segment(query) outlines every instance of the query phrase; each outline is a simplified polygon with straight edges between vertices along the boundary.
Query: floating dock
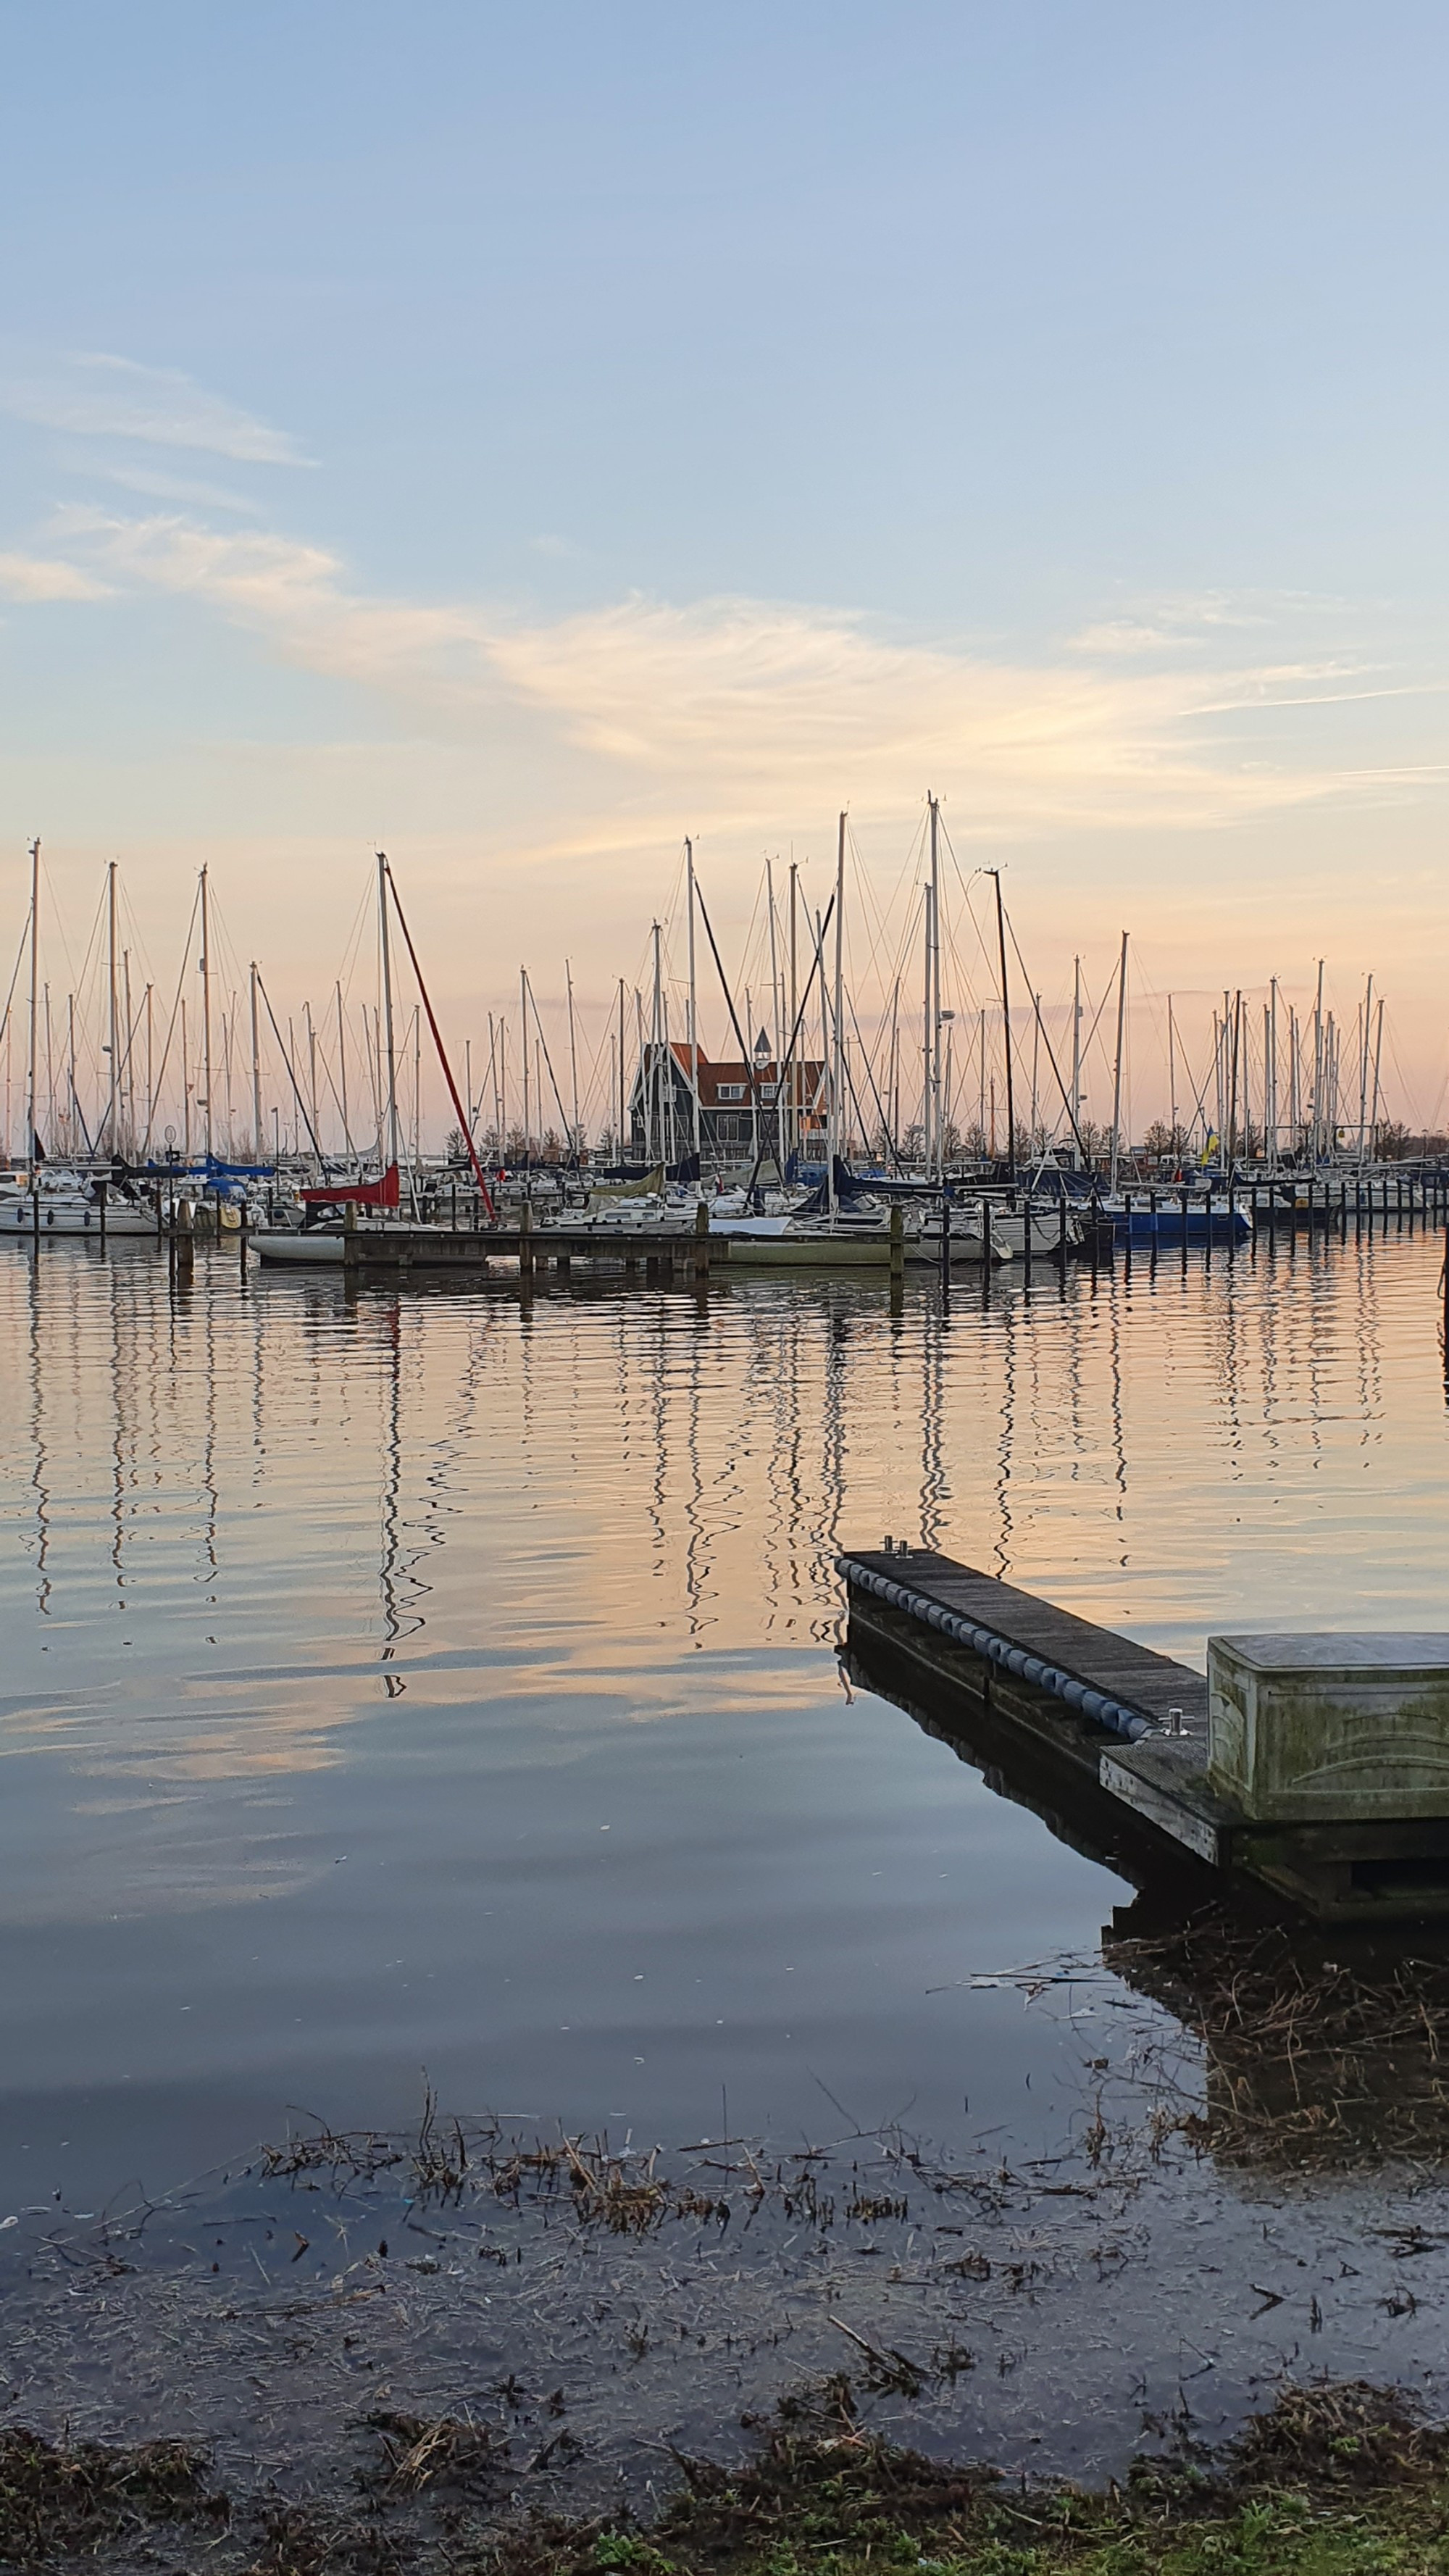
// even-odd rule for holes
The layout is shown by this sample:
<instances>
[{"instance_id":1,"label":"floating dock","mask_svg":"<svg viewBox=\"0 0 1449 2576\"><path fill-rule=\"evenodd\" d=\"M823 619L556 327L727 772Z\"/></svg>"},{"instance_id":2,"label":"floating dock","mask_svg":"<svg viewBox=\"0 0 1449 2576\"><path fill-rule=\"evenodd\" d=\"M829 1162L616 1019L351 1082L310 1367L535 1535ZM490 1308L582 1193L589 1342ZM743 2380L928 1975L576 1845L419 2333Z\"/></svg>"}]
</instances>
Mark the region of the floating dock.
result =
<instances>
[{"instance_id":1,"label":"floating dock","mask_svg":"<svg viewBox=\"0 0 1449 2576\"><path fill-rule=\"evenodd\" d=\"M1255 1815L1212 1783L1209 1758L1210 1683L1194 1670L942 1554L888 1542L880 1549L837 1558L849 1605L848 1660L859 1680L903 1704L981 1764L995 1788L1032 1806L1064 1840L1093 1853L1143 1888L1174 1878L1202 1894L1250 1881L1327 1922L1449 1915L1449 1794L1434 1790L1443 1812L1359 1817Z\"/></svg>"}]
</instances>

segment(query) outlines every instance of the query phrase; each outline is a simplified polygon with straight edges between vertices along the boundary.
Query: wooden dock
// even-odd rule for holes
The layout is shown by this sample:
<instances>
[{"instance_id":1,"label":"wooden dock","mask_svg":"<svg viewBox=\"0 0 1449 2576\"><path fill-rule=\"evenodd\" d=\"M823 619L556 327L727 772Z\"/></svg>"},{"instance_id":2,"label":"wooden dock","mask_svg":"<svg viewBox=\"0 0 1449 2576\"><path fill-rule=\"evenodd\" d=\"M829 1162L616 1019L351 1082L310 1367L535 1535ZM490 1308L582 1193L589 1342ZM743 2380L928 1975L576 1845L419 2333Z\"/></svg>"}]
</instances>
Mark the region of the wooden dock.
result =
<instances>
[{"instance_id":1,"label":"wooden dock","mask_svg":"<svg viewBox=\"0 0 1449 2576\"><path fill-rule=\"evenodd\" d=\"M977 1750L1008 1795L1025 1798L1063 1838L1097 1853L1142 1887L1176 1876L1203 1892L1251 1880L1325 1921L1368 1921L1449 1914L1449 1818L1347 1824L1265 1825L1214 1792L1207 1772L1208 1684L1192 1669L935 1551L888 1545L839 1557L849 1608L848 1651L861 1678L891 1698L924 1684L932 1729Z\"/></svg>"},{"instance_id":2,"label":"wooden dock","mask_svg":"<svg viewBox=\"0 0 1449 2576\"><path fill-rule=\"evenodd\" d=\"M572 1227L560 1223L537 1228L527 1225L472 1228L427 1227L349 1230L343 1237L344 1269L360 1277L390 1277L420 1273L450 1275L485 1271L494 1259L516 1260L522 1276L568 1275L575 1260L609 1264L652 1277L708 1278L710 1270L728 1260L729 1238L675 1229Z\"/></svg>"}]
</instances>

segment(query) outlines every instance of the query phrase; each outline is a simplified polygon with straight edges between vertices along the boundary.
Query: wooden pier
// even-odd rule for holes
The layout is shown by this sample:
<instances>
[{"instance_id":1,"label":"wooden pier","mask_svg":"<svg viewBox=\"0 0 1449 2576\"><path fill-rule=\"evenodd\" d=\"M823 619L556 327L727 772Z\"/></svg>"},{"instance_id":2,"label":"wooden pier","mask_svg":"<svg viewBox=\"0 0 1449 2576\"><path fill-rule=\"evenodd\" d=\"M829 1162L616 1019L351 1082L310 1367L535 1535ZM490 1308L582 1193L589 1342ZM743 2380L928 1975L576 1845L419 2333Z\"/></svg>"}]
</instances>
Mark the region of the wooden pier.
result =
<instances>
[{"instance_id":1,"label":"wooden pier","mask_svg":"<svg viewBox=\"0 0 1449 2576\"><path fill-rule=\"evenodd\" d=\"M1208 1684L1202 1674L940 1553L889 1544L838 1558L849 1604L848 1654L860 1680L909 1706L923 1700L931 1730L957 1742L1007 1794L1031 1805L1063 1839L1104 1859L1141 1887L1178 1879L1187 1894L1254 1882L1324 1920L1348 1922L1449 1914L1449 1816L1350 1823L1264 1823L1217 1794L1208 1779Z\"/></svg>"},{"instance_id":2,"label":"wooden pier","mask_svg":"<svg viewBox=\"0 0 1449 2576\"><path fill-rule=\"evenodd\" d=\"M704 1278L728 1259L729 1238L711 1237L705 1230L609 1228L556 1224L535 1228L526 1223L514 1227L349 1229L343 1236L343 1263L348 1273L365 1278L417 1274L458 1275L485 1270L494 1259L516 1260L523 1277L541 1277L551 1270L566 1277L577 1260L621 1266L627 1272L661 1277Z\"/></svg>"}]
</instances>

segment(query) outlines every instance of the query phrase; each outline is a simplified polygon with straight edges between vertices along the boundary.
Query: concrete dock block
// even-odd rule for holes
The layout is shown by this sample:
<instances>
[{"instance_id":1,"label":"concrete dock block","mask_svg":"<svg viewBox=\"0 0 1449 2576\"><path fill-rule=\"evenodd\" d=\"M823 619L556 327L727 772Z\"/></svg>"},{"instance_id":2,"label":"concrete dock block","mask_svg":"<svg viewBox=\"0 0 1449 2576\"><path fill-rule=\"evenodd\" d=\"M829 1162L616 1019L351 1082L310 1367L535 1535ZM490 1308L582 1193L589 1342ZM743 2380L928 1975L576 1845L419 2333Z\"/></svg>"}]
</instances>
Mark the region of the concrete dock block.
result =
<instances>
[{"instance_id":1,"label":"concrete dock block","mask_svg":"<svg viewBox=\"0 0 1449 2576\"><path fill-rule=\"evenodd\" d=\"M1254 1820L1348 1824L1398 1818L1449 1819L1449 1632L1225 1635L1208 1639L1209 1783Z\"/></svg>"}]
</instances>

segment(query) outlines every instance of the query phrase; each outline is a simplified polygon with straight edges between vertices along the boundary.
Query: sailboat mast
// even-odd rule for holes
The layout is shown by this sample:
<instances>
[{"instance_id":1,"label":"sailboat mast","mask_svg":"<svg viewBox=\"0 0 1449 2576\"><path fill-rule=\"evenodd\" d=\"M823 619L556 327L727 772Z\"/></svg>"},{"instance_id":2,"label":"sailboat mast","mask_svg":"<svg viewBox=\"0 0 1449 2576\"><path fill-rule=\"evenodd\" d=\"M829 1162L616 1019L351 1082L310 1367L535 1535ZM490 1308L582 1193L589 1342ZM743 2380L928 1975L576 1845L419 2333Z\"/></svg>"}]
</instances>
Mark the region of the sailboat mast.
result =
<instances>
[{"instance_id":1,"label":"sailboat mast","mask_svg":"<svg viewBox=\"0 0 1449 2576\"><path fill-rule=\"evenodd\" d=\"M265 1159L262 1119L257 979L257 964L252 960L249 967L249 981L253 1139L253 1159L259 1163Z\"/></svg>"},{"instance_id":2,"label":"sailboat mast","mask_svg":"<svg viewBox=\"0 0 1449 2576\"><path fill-rule=\"evenodd\" d=\"M208 1159L213 1153L211 1031L209 951L208 867L204 865L200 873L201 963L203 1010L204 1148Z\"/></svg>"},{"instance_id":3,"label":"sailboat mast","mask_svg":"<svg viewBox=\"0 0 1449 2576\"><path fill-rule=\"evenodd\" d=\"M789 928L790 1028L795 1029L799 1013L797 982L797 930L798 874L797 864L792 858L790 865L790 919ZM799 1077L792 1061L790 1076L789 1125L788 1131L790 1150L797 1151L799 1142L798 1127Z\"/></svg>"},{"instance_id":4,"label":"sailboat mast","mask_svg":"<svg viewBox=\"0 0 1449 2576\"><path fill-rule=\"evenodd\" d=\"M570 960L565 959L571 1086L572 1133L571 1138L572 1158L577 1165L580 1154L580 1131L575 1023Z\"/></svg>"},{"instance_id":5,"label":"sailboat mast","mask_svg":"<svg viewBox=\"0 0 1449 2576\"><path fill-rule=\"evenodd\" d=\"M1314 1075L1312 1160L1316 1164L1322 1152L1324 1082L1325 1078L1323 1010L1323 989L1324 961L1320 958L1318 965L1314 1021Z\"/></svg>"},{"instance_id":6,"label":"sailboat mast","mask_svg":"<svg viewBox=\"0 0 1449 2576\"><path fill-rule=\"evenodd\" d=\"M123 1149L128 1155L134 1150L135 1132L135 1093L133 1059L134 1024L133 1020L130 969L130 951L123 951L122 968L122 986L124 1013L123 1087Z\"/></svg>"},{"instance_id":7,"label":"sailboat mast","mask_svg":"<svg viewBox=\"0 0 1449 2576\"><path fill-rule=\"evenodd\" d=\"M921 1143L927 1156L927 1180L931 1177L937 1143L937 1104L939 1100L939 1045L942 1041L942 945L939 941L939 846L937 842L937 798L926 796L932 823L932 874L927 885L927 1026L924 1030L924 1063L928 1066L921 1109Z\"/></svg>"},{"instance_id":8,"label":"sailboat mast","mask_svg":"<svg viewBox=\"0 0 1449 2576\"><path fill-rule=\"evenodd\" d=\"M1174 1013L1173 997L1170 992L1167 997L1168 1029L1170 1125L1171 1150L1175 1153L1177 1149L1177 1107Z\"/></svg>"},{"instance_id":9,"label":"sailboat mast","mask_svg":"<svg viewBox=\"0 0 1449 2576\"><path fill-rule=\"evenodd\" d=\"M1072 1115L1074 1168L1080 1168L1082 1159L1080 1139L1080 1125L1082 1105L1081 1086L1081 962L1079 955L1074 957L1074 980L1072 1054Z\"/></svg>"},{"instance_id":10,"label":"sailboat mast","mask_svg":"<svg viewBox=\"0 0 1449 2576\"><path fill-rule=\"evenodd\" d=\"M995 884L1004 1044L1008 1161L1008 1179L1014 1184L1016 1177L1016 1158L1013 1071L1004 912L999 868L991 872Z\"/></svg>"},{"instance_id":11,"label":"sailboat mast","mask_svg":"<svg viewBox=\"0 0 1449 2576\"><path fill-rule=\"evenodd\" d=\"M340 980L335 983L335 993L339 1049L340 1104L345 1149L349 1156L352 1152L349 1120L344 1016Z\"/></svg>"},{"instance_id":12,"label":"sailboat mast","mask_svg":"<svg viewBox=\"0 0 1449 2576\"><path fill-rule=\"evenodd\" d=\"M1278 980L1275 975L1270 981L1270 997L1268 1009L1267 1046L1269 1066L1268 1105L1267 1109L1268 1131L1267 1146L1270 1172L1277 1169L1279 1141L1279 1060L1278 1031Z\"/></svg>"},{"instance_id":13,"label":"sailboat mast","mask_svg":"<svg viewBox=\"0 0 1449 2576\"><path fill-rule=\"evenodd\" d=\"M37 836L31 844L32 882L30 928L29 1041L28 1047L27 1108L28 1129L26 1159L33 1183L38 1135L37 1124L38 1022L39 1002L38 947L40 880L40 841Z\"/></svg>"},{"instance_id":14,"label":"sailboat mast","mask_svg":"<svg viewBox=\"0 0 1449 2576\"><path fill-rule=\"evenodd\" d=\"M651 1168L655 1161L663 1162L665 1153L661 1056L663 1041L662 962L662 925L656 920L652 926L653 952L653 979L650 1045L650 1099L648 1157Z\"/></svg>"},{"instance_id":15,"label":"sailboat mast","mask_svg":"<svg viewBox=\"0 0 1449 2576\"><path fill-rule=\"evenodd\" d=\"M1371 972L1367 979L1365 1000L1363 1008L1360 1074L1360 1092L1358 1130L1358 1160L1361 1167L1365 1158L1368 1111L1368 1096L1370 1037L1373 1001L1373 977Z\"/></svg>"},{"instance_id":16,"label":"sailboat mast","mask_svg":"<svg viewBox=\"0 0 1449 2576\"><path fill-rule=\"evenodd\" d=\"M385 853L380 850L377 854L380 943L385 1028L386 1096L388 1161L392 1166L400 1163L396 1067L387 889L387 862Z\"/></svg>"},{"instance_id":17,"label":"sailboat mast","mask_svg":"<svg viewBox=\"0 0 1449 2576\"><path fill-rule=\"evenodd\" d=\"M108 1057L110 1069L106 1115L103 1132L106 1149L115 1154L116 1104L119 1060L116 937L116 887L117 863L114 859L108 863L107 878Z\"/></svg>"},{"instance_id":18,"label":"sailboat mast","mask_svg":"<svg viewBox=\"0 0 1449 2576\"><path fill-rule=\"evenodd\" d=\"M696 1165L696 1182L702 1181L701 1152L701 1127L697 1006L694 868L692 837L686 836L688 1012L691 1073L691 1128L692 1150Z\"/></svg>"},{"instance_id":19,"label":"sailboat mast","mask_svg":"<svg viewBox=\"0 0 1449 2576\"><path fill-rule=\"evenodd\" d=\"M526 968L520 966L521 1045L523 1092L523 1143L525 1169L530 1164L531 1097L530 1092L528 1032L528 982Z\"/></svg>"},{"instance_id":20,"label":"sailboat mast","mask_svg":"<svg viewBox=\"0 0 1449 2576\"><path fill-rule=\"evenodd\" d=\"M835 1164L843 1139L844 1100L843 1007L843 937L845 858L847 816L843 810L839 815L836 891L834 992L834 1050L830 1083L827 1165L827 1203L832 1212L837 1204Z\"/></svg>"},{"instance_id":21,"label":"sailboat mast","mask_svg":"<svg viewBox=\"0 0 1449 2576\"><path fill-rule=\"evenodd\" d=\"M1120 1153L1120 1108L1125 1016L1125 986L1128 946L1128 933L1124 931L1121 944L1114 1075L1113 1108L1109 1185L1110 1193L1116 1194Z\"/></svg>"}]
</instances>

